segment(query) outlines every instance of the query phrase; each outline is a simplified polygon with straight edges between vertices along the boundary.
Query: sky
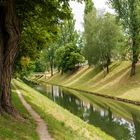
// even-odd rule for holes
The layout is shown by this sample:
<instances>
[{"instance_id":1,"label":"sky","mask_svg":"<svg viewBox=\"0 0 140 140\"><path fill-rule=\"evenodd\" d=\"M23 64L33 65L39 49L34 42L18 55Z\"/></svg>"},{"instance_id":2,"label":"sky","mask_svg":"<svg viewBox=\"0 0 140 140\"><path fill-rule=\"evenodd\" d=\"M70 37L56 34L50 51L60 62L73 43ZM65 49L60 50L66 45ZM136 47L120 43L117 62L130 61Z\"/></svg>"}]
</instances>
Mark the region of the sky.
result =
<instances>
[{"instance_id":1,"label":"sky","mask_svg":"<svg viewBox=\"0 0 140 140\"><path fill-rule=\"evenodd\" d=\"M79 3L72 1L71 0L70 5L73 11L74 17L76 19L76 23L75 28L79 31L83 31L83 20L84 8L84 4ZM107 0L94 0L94 5L96 8L97 9L103 9L108 12L113 13L113 10L106 4Z\"/></svg>"}]
</instances>

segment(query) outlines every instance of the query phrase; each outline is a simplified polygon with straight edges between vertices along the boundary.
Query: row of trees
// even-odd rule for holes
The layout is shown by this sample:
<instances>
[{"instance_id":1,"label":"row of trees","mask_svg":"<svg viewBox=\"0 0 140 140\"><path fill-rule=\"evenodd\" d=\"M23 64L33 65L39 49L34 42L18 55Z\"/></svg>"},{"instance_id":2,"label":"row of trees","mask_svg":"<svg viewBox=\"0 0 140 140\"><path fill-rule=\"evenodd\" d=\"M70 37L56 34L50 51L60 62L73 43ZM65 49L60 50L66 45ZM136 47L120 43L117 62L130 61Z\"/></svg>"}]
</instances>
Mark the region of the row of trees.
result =
<instances>
[{"instance_id":1,"label":"row of trees","mask_svg":"<svg viewBox=\"0 0 140 140\"><path fill-rule=\"evenodd\" d=\"M140 43L139 45L140 34L139 36L140 30L140 1L138 0L123 0L117 1L113 0L109 0L110 5L114 8L117 14L118 18L120 22L123 27L124 31L124 35L125 34L129 37L129 41L131 46L131 58L132 62L131 71L131 76L135 75L136 71L136 63L138 62L139 56L139 49Z\"/></svg>"},{"instance_id":2,"label":"row of trees","mask_svg":"<svg viewBox=\"0 0 140 140\"><path fill-rule=\"evenodd\" d=\"M108 13L104 14L100 13L100 15L99 16L96 10L93 6L93 5L92 1L90 1L91 3L86 4L84 21L84 26L85 30L84 35L85 41L85 45L83 49L84 55L88 61L88 64L91 65L99 65L104 69L106 68L108 74L109 70L109 66L111 63L112 59L119 59L119 57L122 58L122 52L121 54L119 50L117 52L117 48L120 47L124 47L120 45L124 45L124 39L123 41L124 36L122 32L121 27L116 23L115 16ZM91 6L88 8L89 5L92 5L92 9ZM125 51L124 49L120 51Z\"/></svg>"},{"instance_id":3,"label":"row of trees","mask_svg":"<svg viewBox=\"0 0 140 140\"><path fill-rule=\"evenodd\" d=\"M61 22L57 28L57 33L54 37L52 42L45 44L48 47L42 50L43 42L46 42L46 38L42 38L39 36L36 37L41 39L39 40L34 38L33 42L37 42L37 46L40 47L40 57L33 62L33 61L29 63L28 67L23 67L27 64L22 64L23 71L21 75L25 75L29 73L29 71L45 71L50 69L52 76L53 74L53 69L56 68L63 73L66 72L75 70L78 65L82 63L88 62L89 66L92 65L99 66L109 74L109 66L112 61L120 59L123 60L127 59L132 60L131 76L135 74L136 64L138 60L139 52L139 0L132 1L134 2L128 1L120 1L118 2L111 0L109 2L116 11L117 15L113 15L109 13L105 13L102 11L97 11L93 4L92 0L85 0L84 22L84 31L82 34L77 32L74 28L75 21L73 20L73 16L71 12L69 12L70 18ZM29 42L30 43L30 39L27 39ZM28 43L24 41L26 45ZM45 34L41 35L44 37Z\"/></svg>"},{"instance_id":4,"label":"row of trees","mask_svg":"<svg viewBox=\"0 0 140 140\"><path fill-rule=\"evenodd\" d=\"M96 10L92 1L93 0L89 0L85 1L84 24L84 31L82 34L77 32L74 28L75 20L74 22L73 17L71 13L71 19L63 21L59 27L59 32L57 36L56 40L49 44L47 48L44 49L40 59L38 60L37 67L40 66L42 67L42 71L45 71L43 64L46 64L46 68L49 68L51 72L51 75L53 75L53 69L56 68L63 73L64 72L72 71L76 69L79 64L84 63L87 61L90 67L92 65L99 66L104 70L106 69L107 73L109 73L109 66L113 60L120 59L130 59L129 56L129 50L128 35L124 34L122 27L119 23L116 22L116 16L108 13L100 13L102 12ZM41 71L41 68L36 68L39 70ZM43 56L44 59L42 59Z\"/></svg>"},{"instance_id":5,"label":"row of trees","mask_svg":"<svg viewBox=\"0 0 140 140\"><path fill-rule=\"evenodd\" d=\"M13 72L13 65L14 67L14 74L18 75L23 69L33 69L34 60L39 56L39 52L45 47L52 41L54 40L57 33L57 26L65 19L70 18L71 12L68 0L29 0L31 1L23 0L0 0L0 111L5 111L14 115L17 113L13 107L11 100L11 80ZM32 63L32 67L28 66Z\"/></svg>"},{"instance_id":6,"label":"row of trees","mask_svg":"<svg viewBox=\"0 0 140 140\"><path fill-rule=\"evenodd\" d=\"M138 62L139 58L139 49L140 43L139 45L140 34L139 36L140 30L140 1L138 0L119 0L121 1L113 0L109 0L109 4L114 8L116 13L115 15L107 14L102 14L102 12L97 12L92 1L93 0L87 0L85 3L84 25L85 30L84 34L85 40L84 54L86 58L88 61L89 65L93 64L94 65L101 65L104 70L105 66L107 70L107 74L109 72L109 68L108 67L113 60L118 59L128 59L132 61L131 71L130 75L132 76L135 75L136 69L136 63Z\"/></svg>"},{"instance_id":7,"label":"row of trees","mask_svg":"<svg viewBox=\"0 0 140 140\"><path fill-rule=\"evenodd\" d=\"M86 0L85 3L84 26L84 32L81 36L74 28L74 22L68 0L32 0L28 1L24 0L0 0L0 107L7 112L15 114L11 102L11 81L13 70L13 66L15 63L14 70L14 75L18 76L22 75L23 76L29 74L30 71L42 71L49 67L53 73L53 69L54 67L61 71L62 73L74 70L80 64L87 60L89 65L99 65L108 72L110 63L117 58L121 59L126 58L126 54L132 61L131 75L135 75L135 69L139 54L139 34L140 20L139 16L140 4L139 0L109 0L109 3L116 11L119 22L115 22L116 15L106 14L97 11L94 6L92 0ZM128 51L130 47L131 51Z\"/></svg>"},{"instance_id":8,"label":"row of trees","mask_svg":"<svg viewBox=\"0 0 140 140\"><path fill-rule=\"evenodd\" d=\"M51 75L53 75L53 72L54 68L61 72L62 74L65 72L69 72L75 70L80 64L84 62L85 59L83 55L82 54L82 48L83 44L82 39L80 35L75 29L75 21L73 18L72 12L71 14L71 18L67 20L65 20L57 27L58 31L58 32L52 42L46 44L47 47L45 47L39 51L41 52L39 54L37 50L36 52L38 56L37 59L31 59L33 56L29 58L32 60L28 61L29 60L29 59L26 55L26 58L22 56L21 58L21 55L19 60L18 58L17 64L15 68L15 76L26 76L30 73L34 71L37 72L43 72L47 71L47 70L51 72ZM17 66L18 68L19 66L20 70L16 69ZM28 60L26 61L23 60Z\"/></svg>"}]
</instances>

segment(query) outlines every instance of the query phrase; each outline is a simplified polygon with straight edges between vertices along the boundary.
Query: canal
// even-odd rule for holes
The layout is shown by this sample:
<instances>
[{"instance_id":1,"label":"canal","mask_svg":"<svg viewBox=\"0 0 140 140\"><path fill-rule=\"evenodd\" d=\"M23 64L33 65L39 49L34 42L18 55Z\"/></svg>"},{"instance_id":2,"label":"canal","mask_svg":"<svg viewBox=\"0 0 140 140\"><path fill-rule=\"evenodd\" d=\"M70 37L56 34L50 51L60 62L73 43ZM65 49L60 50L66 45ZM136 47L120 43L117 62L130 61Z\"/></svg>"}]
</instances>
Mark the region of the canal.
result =
<instances>
[{"instance_id":1,"label":"canal","mask_svg":"<svg viewBox=\"0 0 140 140\"><path fill-rule=\"evenodd\" d=\"M140 140L140 107L138 106L133 105L113 100L100 97L82 92L78 92L73 90L68 89L57 86L47 84L45 85L35 85L34 88L36 89L58 104L64 108L68 110L75 115L79 117L86 122L90 124L100 128L103 131L112 136L118 140Z\"/></svg>"}]
</instances>

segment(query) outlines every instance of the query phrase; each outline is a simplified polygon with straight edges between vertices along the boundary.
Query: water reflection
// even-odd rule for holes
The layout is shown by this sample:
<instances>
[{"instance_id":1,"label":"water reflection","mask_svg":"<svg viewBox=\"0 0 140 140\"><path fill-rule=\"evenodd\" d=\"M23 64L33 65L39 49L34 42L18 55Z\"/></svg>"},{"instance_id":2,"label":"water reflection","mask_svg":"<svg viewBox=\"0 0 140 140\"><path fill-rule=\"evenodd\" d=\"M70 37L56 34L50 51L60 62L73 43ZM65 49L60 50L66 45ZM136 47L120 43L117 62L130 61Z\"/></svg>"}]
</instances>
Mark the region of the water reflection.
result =
<instances>
[{"instance_id":1,"label":"water reflection","mask_svg":"<svg viewBox=\"0 0 140 140\"><path fill-rule=\"evenodd\" d=\"M134 122L135 132L135 136L136 140L140 140L140 118L138 118L136 114L132 114L133 122Z\"/></svg>"},{"instance_id":2,"label":"water reflection","mask_svg":"<svg viewBox=\"0 0 140 140\"><path fill-rule=\"evenodd\" d=\"M82 100L70 92L56 86L46 85L48 86L40 86L36 87L36 88L44 93L52 100L63 107L79 117L88 123L100 128L108 134L114 137L118 140L140 140L140 116L138 116L136 112L128 112L131 113L131 120L128 121L127 119L118 114L112 110L111 106L104 105L104 107L99 106L99 104L91 102L87 100L86 101ZM126 112L129 110L125 110Z\"/></svg>"}]
</instances>

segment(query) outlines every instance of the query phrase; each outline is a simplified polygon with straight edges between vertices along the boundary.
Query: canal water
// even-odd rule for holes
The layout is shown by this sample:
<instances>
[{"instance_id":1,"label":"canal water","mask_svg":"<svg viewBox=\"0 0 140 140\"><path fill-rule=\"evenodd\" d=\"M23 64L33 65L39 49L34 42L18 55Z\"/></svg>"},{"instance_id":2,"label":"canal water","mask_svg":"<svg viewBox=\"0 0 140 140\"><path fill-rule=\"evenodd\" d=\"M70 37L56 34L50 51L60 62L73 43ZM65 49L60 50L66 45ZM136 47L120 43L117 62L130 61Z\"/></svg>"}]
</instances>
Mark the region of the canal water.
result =
<instances>
[{"instance_id":1,"label":"canal water","mask_svg":"<svg viewBox=\"0 0 140 140\"><path fill-rule=\"evenodd\" d=\"M79 92L72 90L71 90L57 86L51 85L36 85L34 88L38 90L52 100L75 115L79 117L86 122L90 124L100 128L103 131L112 136L118 140L140 140L140 111L139 106L132 105L121 102L108 99L102 97L98 97L87 93Z\"/></svg>"}]
</instances>

